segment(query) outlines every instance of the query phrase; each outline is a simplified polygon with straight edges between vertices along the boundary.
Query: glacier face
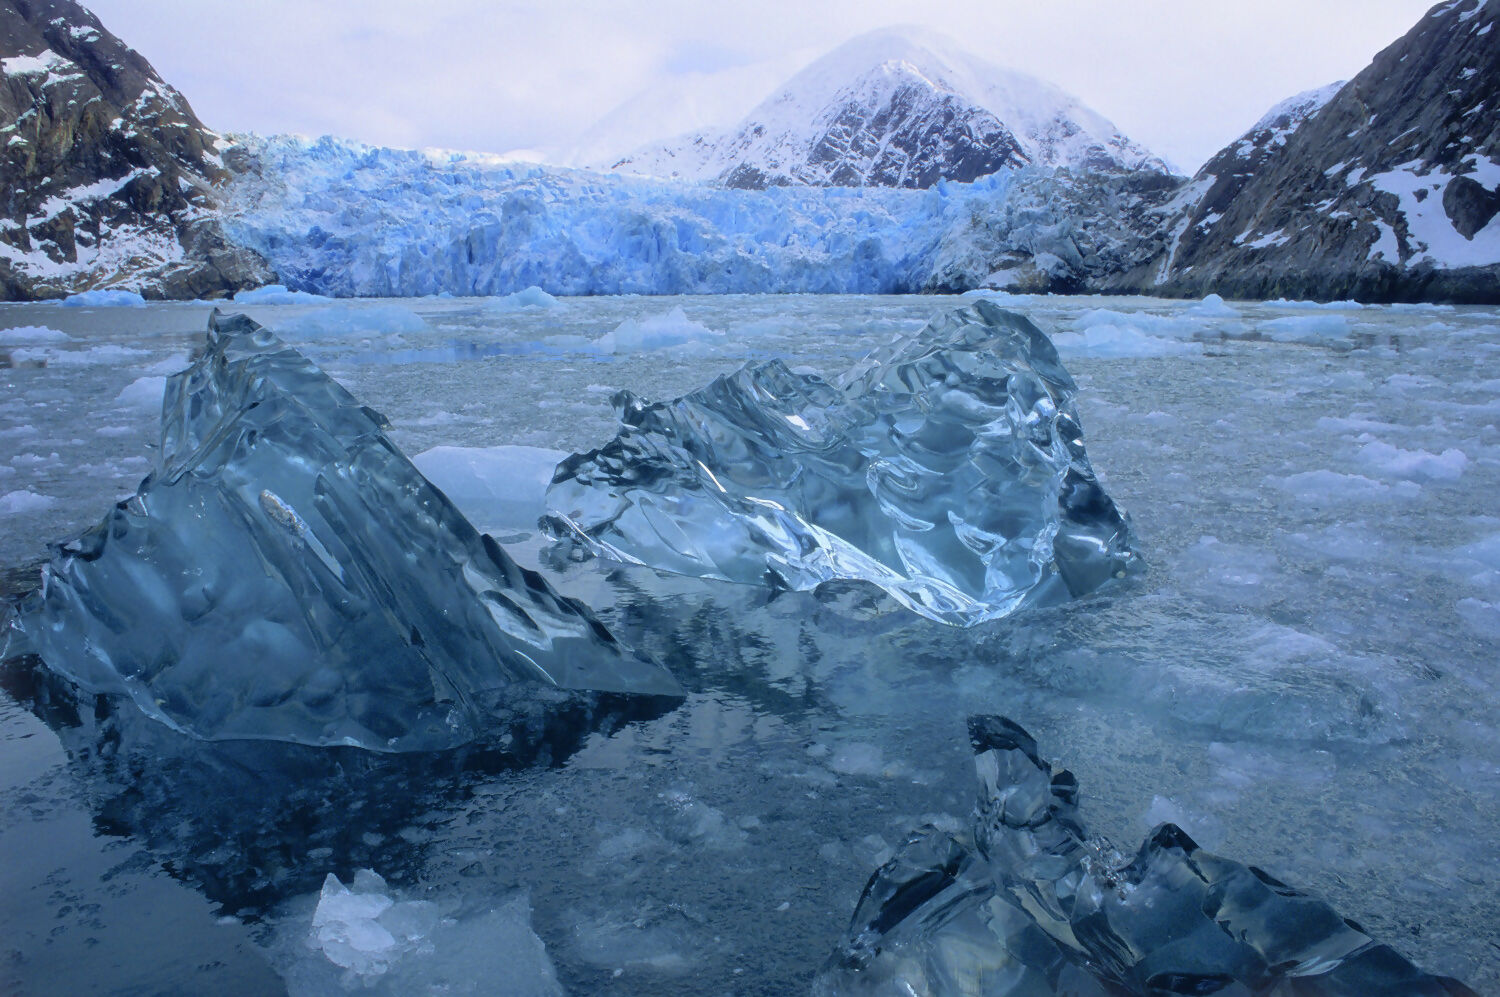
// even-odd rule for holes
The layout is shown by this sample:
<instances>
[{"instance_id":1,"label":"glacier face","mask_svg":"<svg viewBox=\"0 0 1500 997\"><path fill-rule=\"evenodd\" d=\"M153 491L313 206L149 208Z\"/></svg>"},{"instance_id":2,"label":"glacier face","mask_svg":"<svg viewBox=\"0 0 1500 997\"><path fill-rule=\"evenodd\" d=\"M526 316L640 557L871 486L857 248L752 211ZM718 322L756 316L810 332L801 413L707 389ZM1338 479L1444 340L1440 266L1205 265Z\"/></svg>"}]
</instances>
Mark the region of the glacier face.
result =
<instances>
[{"instance_id":1,"label":"glacier face","mask_svg":"<svg viewBox=\"0 0 1500 997\"><path fill-rule=\"evenodd\" d=\"M316 745L351 744L379 751L429 750L463 744L494 725L526 717L566 698L559 690L677 695L681 689L662 667L620 644L585 607L556 593L540 575L515 563L490 537L478 533L385 436L385 422L311 362L248 318L214 316L206 350L193 366L167 379L157 466L134 495L76 541L58 548L41 586L12 623L23 644L85 691L127 695L149 716L202 739L270 739Z\"/></svg>"},{"instance_id":2,"label":"glacier face","mask_svg":"<svg viewBox=\"0 0 1500 997\"><path fill-rule=\"evenodd\" d=\"M1079 783L1073 773L1042 761L1032 735L1004 716L973 716L968 722L980 792L971 834L950 833L929 825L917 830L869 880L845 936L814 987L820 995L943 993L982 993L995 996L1062 993L1102 997L1167 994L1306 995L1320 997L1357 993L1380 997L1477 997L1476 992L1454 979L1425 974L1390 947L1376 942L1329 906L1256 868L1208 853L1173 823L1160 824L1128 863L1104 840L1088 833L1078 814Z\"/></svg>"},{"instance_id":3,"label":"glacier face","mask_svg":"<svg viewBox=\"0 0 1500 997\"><path fill-rule=\"evenodd\" d=\"M1023 605L1051 604L1092 591L1133 564L1125 520L1098 483L1087 459L1073 399L1076 389L1049 339L1024 317L980 299L869 355L833 383L789 370L780 360L747 366L673 402L648 404L625 392L617 397L621 427L614 441L560 463L546 499L555 530L619 560L686 574L805 590L838 578L870 581L922 616L966 626L1009 614Z\"/></svg>"},{"instance_id":4,"label":"glacier face","mask_svg":"<svg viewBox=\"0 0 1500 997\"><path fill-rule=\"evenodd\" d=\"M941 183L926 191L880 188L784 188L750 191L492 161L486 157L383 149L342 141L245 137L224 157L237 176L224 193L226 231L265 258L288 288L337 296L504 295L535 286L555 295L733 293L888 293L971 288L1002 271L995 283L1027 290L1075 289L1094 277L1126 271L1153 237L1146 208L1162 199L1176 181L1156 174L1133 178L1033 168L1006 170L968 184Z\"/></svg>"}]
</instances>

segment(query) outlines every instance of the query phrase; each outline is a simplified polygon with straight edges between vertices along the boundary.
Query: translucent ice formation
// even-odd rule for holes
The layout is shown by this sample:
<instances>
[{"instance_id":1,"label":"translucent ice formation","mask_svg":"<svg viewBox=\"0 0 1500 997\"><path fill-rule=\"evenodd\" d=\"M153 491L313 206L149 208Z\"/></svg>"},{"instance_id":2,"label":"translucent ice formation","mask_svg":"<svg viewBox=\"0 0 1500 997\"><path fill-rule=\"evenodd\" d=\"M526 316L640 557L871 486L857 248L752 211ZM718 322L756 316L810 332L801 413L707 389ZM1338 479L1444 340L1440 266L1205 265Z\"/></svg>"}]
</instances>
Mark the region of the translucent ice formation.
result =
<instances>
[{"instance_id":1,"label":"translucent ice formation","mask_svg":"<svg viewBox=\"0 0 1500 997\"><path fill-rule=\"evenodd\" d=\"M964 626L1006 615L1022 605L1055 603L1091 591L1133 564L1126 521L1096 480L1085 453L1073 399L1076 388L1048 339L1028 320L981 299L870 355L832 384L774 361L744 368L674 402L649 404L623 391L616 398L622 427L605 447L564 460L547 495L551 529L621 560L686 574L807 590L832 579L860 579L878 585L910 609L936 620Z\"/></svg>"},{"instance_id":2,"label":"translucent ice formation","mask_svg":"<svg viewBox=\"0 0 1500 997\"><path fill-rule=\"evenodd\" d=\"M523 892L485 910L449 913L434 901L397 899L384 879L372 870L360 869L348 887L330 872L320 893L305 947L316 951L323 960L294 959L284 970L290 995L327 995L341 991L378 995L506 993L515 997L562 997L563 992L544 944L532 929L529 899Z\"/></svg>"},{"instance_id":3,"label":"translucent ice formation","mask_svg":"<svg viewBox=\"0 0 1500 997\"><path fill-rule=\"evenodd\" d=\"M481 535L384 435L385 422L300 354L245 317L214 314L204 356L167 382L157 469L99 525L58 550L37 592L13 624L22 644L87 692L126 694L148 715L197 737L275 739L315 745L347 744L385 751L437 749L466 743L484 729L556 702L560 690L676 695L681 689L662 667L623 646L579 603L560 596L536 573L518 566L488 535Z\"/></svg>"},{"instance_id":4,"label":"translucent ice formation","mask_svg":"<svg viewBox=\"0 0 1500 997\"><path fill-rule=\"evenodd\" d=\"M1086 833L1077 813L1078 785L1072 773L1040 761L1035 741L1019 726L1004 717L978 716L968 721L980 789L972 836L949 834L929 825L917 831L868 882L847 933L814 987L821 995L1054 994L1107 997L1179 994L1284 997L1401 997L1478 995L1456 980L1425 974L1388 946L1377 943L1332 908L1259 870L1203 851L1175 824L1161 824L1128 863L1103 841Z\"/></svg>"}]
</instances>

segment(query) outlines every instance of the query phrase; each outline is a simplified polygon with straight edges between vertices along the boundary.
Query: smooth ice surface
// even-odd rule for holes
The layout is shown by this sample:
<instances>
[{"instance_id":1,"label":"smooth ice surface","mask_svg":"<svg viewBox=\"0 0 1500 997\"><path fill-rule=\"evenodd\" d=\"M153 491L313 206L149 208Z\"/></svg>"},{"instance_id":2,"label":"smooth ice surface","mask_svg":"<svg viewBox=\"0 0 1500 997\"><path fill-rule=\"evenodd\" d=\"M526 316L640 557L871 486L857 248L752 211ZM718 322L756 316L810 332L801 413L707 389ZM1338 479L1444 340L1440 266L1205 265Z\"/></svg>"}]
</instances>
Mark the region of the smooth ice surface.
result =
<instances>
[{"instance_id":1,"label":"smooth ice surface","mask_svg":"<svg viewBox=\"0 0 1500 997\"><path fill-rule=\"evenodd\" d=\"M32 714L23 688L0 688L0 993L276 993L287 979L265 933L290 940L337 994L341 969L305 945L322 882L373 867L389 880L392 900L431 900L483 942L488 913L528 890L532 923L568 993L628 997L803 993L849 923L862 883L924 822L961 832L974 803L972 756L962 717L991 712L1014 717L1080 777L1089 829L1133 845L1168 819L1208 850L1264 869L1321 897L1422 968L1500 993L1500 868L1500 697L1493 671L1500 654L1500 311L1490 308L1307 306L1233 301L1237 319L1193 316L1194 302L1132 297L995 296L1051 334L1080 333L1101 320L1204 346L1202 354L1098 357L1059 351L1074 380L1090 458L1109 494L1131 512L1134 543L1150 568L1094 596L960 630L919 617L864 585L797 593L667 574L601 560L559 561L543 538L496 534L511 556L596 612L617 637L665 661L690 692L678 709L630 724L575 726L543 764L459 767L486 754L482 744L437 756L304 748L267 791L265 754L297 745L193 741L137 716L126 733L157 732L135 751ZM601 446L616 434L615 390L668 400L772 357L830 380L892 336L917 332L951 297L746 296L562 298L559 308L490 312L487 298L345 302L352 309L401 304L428 324L394 342L355 331L290 342L393 424L385 434L407 454L508 443L571 453ZM0 304L0 326L49 326L71 337L0 370L0 491L44 496L47 502L0 518L0 584L34 584L45 541L82 531L148 472L161 414L114 402L130 382L180 369L201 346L209 303L150 303L144 308L97 310ZM699 355L601 354L587 345L618 325L674 310L724 335ZM1350 318L1345 339L1281 344L1260 333L1267 321L1327 310ZM1409 453L1466 455L1458 477L1404 478L1410 467L1373 461L1372 439ZM270 328L314 305L246 306ZM1309 471L1341 475L1298 495L1279 483ZM113 760L117 775L90 776L91 762ZM341 772L331 788L306 762ZM1360 477L1392 489L1340 488ZM234 747L236 764L206 765Z\"/></svg>"},{"instance_id":2,"label":"smooth ice surface","mask_svg":"<svg viewBox=\"0 0 1500 997\"><path fill-rule=\"evenodd\" d=\"M58 549L37 593L13 625L21 643L88 692L128 694L145 713L197 737L274 739L316 745L351 744L382 751L442 748L464 743L488 727L539 708L541 688L672 695L679 687L661 667L623 646L580 603L560 597L541 576L516 564L489 536L479 534L384 435L385 422L307 359L244 316L214 316L202 358L167 381L156 469L101 524Z\"/></svg>"},{"instance_id":3,"label":"smooth ice surface","mask_svg":"<svg viewBox=\"0 0 1500 997\"><path fill-rule=\"evenodd\" d=\"M1046 336L1024 317L982 300L939 317L915 335L902 336L859 362L832 384L815 375L795 373L780 361L749 365L673 402L650 404L626 392L616 397L622 429L610 444L562 462L546 498L557 530L621 561L692 575L807 590L836 579L872 582L915 611L948 624L969 625L1009 614L1024 605L1047 605L1090 592L1112 577L1123 577L1133 560L1125 520L1098 483L1085 453L1074 402L1075 386Z\"/></svg>"},{"instance_id":4,"label":"smooth ice surface","mask_svg":"<svg viewBox=\"0 0 1500 997\"><path fill-rule=\"evenodd\" d=\"M1034 738L1004 716L975 716L968 723L980 790L971 835L927 825L916 831L868 882L845 937L814 988L821 995L983 994L987 997L1040 994L1119 995L1212 994L1398 997L1478 997L1456 980L1428 975L1322 902L1253 867L1208 853L1172 822L1159 825L1129 861L1086 830L1078 812L1079 783L1071 772L1041 760Z\"/></svg>"}]
</instances>

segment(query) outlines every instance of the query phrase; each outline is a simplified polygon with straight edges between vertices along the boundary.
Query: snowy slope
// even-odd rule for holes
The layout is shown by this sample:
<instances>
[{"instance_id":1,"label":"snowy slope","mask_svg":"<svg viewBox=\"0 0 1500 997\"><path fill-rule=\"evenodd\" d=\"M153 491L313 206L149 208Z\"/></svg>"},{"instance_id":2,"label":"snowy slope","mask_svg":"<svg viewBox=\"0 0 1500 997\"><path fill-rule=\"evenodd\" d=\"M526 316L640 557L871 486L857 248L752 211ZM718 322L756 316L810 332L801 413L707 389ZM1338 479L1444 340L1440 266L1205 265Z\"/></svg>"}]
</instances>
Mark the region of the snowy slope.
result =
<instances>
[{"instance_id":1,"label":"snowy slope","mask_svg":"<svg viewBox=\"0 0 1500 997\"><path fill-rule=\"evenodd\" d=\"M771 184L858 185L926 187L940 179L971 180L1009 165L1062 166L1078 169L1168 171L1165 163L1121 134L1111 123L1048 83L989 64L963 51L950 39L916 28L891 28L859 36L810 65L728 131L698 133L650 145L612 165L624 173L695 180L717 180L732 186L763 187Z\"/></svg>"}]
</instances>

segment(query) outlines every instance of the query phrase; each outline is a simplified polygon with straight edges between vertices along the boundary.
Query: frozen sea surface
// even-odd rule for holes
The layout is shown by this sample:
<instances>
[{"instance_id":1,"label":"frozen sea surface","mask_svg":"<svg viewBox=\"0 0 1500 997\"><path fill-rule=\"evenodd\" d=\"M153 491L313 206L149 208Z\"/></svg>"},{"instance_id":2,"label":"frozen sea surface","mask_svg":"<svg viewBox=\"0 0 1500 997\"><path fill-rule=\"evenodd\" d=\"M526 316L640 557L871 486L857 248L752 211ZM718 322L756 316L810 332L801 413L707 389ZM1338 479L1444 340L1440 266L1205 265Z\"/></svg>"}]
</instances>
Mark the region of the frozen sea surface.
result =
<instances>
[{"instance_id":1,"label":"frozen sea surface","mask_svg":"<svg viewBox=\"0 0 1500 997\"><path fill-rule=\"evenodd\" d=\"M522 499L497 500L492 482L514 473L531 496L545 451L589 450L614 434L613 391L673 398L748 360L777 357L827 375L948 303L929 297L561 298L555 307L515 308L476 298L237 305L296 344L391 422L405 451L440 466L473 519L631 642L660 656L691 691L678 710L574 733L518 756L500 749L423 762L219 753L142 728L29 712L14 681L0 707L0 992L266 992L338 987L450 986L485 972L495 954L477 939L499 936L538 968L534 992L669 994L803 992L843 931L866 878L916 824L963 822L973 801L965 717L989 711L1015 717L1079 776L1088 822L1117 841L1136 841L1158 821L1176 821L1206 847L1314 892L1430 971L1459 977L1485 993L1500 989L1500 699L1494 676L1500 625L1500 313L1485 309L1173 303L1148 299L1007 298L1054 337L1075 379L1090 459L1111 495L1130 513L1147 571L1090 599L960 632L857 593L785 594L555 556ZM94 523L146 473L163 379L199 348L209 305L154 304L132 308L0 306L0 563L13 590L53 541ZM372 868L405 927L363 935L383 973L352 977L328 956L313 923L328 874L348 883ZM283 801L272 815L253 816L247 798Z\"/></svg>"}]
</instances>

